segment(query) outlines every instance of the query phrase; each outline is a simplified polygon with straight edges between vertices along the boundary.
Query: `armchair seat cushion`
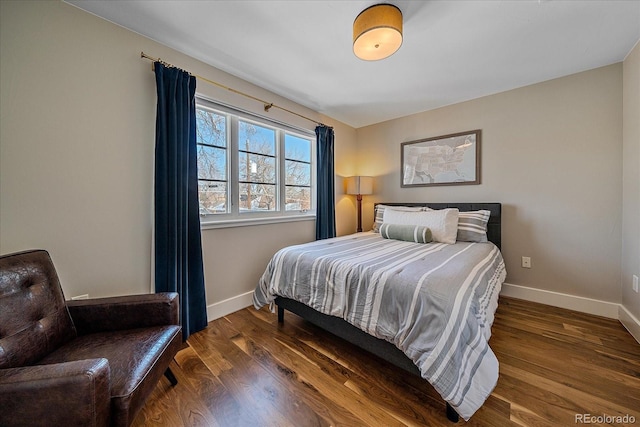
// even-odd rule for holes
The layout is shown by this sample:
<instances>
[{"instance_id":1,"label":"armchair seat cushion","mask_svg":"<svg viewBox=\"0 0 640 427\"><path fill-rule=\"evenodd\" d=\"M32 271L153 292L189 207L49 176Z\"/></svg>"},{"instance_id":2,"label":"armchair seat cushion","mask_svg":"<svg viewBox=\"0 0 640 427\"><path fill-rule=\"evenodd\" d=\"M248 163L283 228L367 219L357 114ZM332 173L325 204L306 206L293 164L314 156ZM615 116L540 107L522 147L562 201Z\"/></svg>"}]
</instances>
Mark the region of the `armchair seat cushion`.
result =
<instances>
[{"instance_id":1,"label":"armchair seat cushion","mask_svg":"<svg viewBox=\"0 0 640 427\"><path fill-rule=\"evenodd\" d=\"M181 328L175 325L161 326L95 333L79 336L75 339L64 344L41 360L37 364L42 365L77 360L104 358L108 360L111 372L111 425L129 425L133 420L128 419L130 408L141 407L145 399L163 375L166 367L182 345Z\"/></svg>"}]
</instances>

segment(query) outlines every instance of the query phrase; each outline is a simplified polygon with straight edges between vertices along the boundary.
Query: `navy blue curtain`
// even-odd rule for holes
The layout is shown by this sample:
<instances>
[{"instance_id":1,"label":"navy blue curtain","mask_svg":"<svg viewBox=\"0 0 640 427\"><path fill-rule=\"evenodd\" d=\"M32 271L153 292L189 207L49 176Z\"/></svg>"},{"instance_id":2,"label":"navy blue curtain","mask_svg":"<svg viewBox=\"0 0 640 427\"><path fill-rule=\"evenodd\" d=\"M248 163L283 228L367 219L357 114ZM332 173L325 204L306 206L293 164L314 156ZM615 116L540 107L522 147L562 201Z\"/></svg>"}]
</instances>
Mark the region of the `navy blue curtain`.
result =
<instances>
[{"instance_id":1,"label":"navy blue curtain","mask_svg":"<svg viewBox=\"0 0 640 427\"><path fill-rule=\"evenodd\" d=\"M316 240L330 238L336 237L335 212L334 167L334 133L333 128L321 125L315 128L317 140L317 198L316 221Z\"/></svg>"},{"instance_id":2,"label":"navy blue curtain","mask_svg":"<svg viewBox=\"0 0 640 427\"><path fill-rule=\"evenodd\" d=\"M191 334L206 327L207 321L199 212L197 170L195 95L196 79L183 70L165 66L157 61L154 66L157 86L157 104L155 166L155 292L179 292L181 322L184 341Z\"/></svg>"}]
</instances>

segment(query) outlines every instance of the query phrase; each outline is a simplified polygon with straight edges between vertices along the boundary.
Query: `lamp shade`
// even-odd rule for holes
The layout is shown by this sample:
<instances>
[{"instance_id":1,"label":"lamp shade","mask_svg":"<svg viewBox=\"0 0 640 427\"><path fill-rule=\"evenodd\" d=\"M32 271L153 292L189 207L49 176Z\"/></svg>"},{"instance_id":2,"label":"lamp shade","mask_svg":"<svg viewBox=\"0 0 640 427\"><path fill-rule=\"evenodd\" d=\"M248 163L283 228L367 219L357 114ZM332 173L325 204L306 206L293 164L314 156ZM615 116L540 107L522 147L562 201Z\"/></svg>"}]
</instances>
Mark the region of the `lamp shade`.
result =
<instances>
[{"instance_id":1,"label":"lamp shade","mask_svg":"<svg viewBox=\"0 0 640 427\"><path fill-rule=\"evenodd\" d=\"M372 194L373 184L373 178L368 176L352 176L347 178L347 194L352 195L368 195Z\"/></svg>"},{"instance_id":2,"label":"lamp shade","mask_svg":"<svg viewBox=\"0 0 640 427\"><path fill-rule=\"evenodd\" d=\"M383 59L391 55L397 51L402 43L403 37L402 33L403 29L403 23L402 12L396 6L388 4L377 4L362 11L356 18L353 25L353 50L355 55L359 58L364 60L373 61Z\"/></svg>"}]
</instances>

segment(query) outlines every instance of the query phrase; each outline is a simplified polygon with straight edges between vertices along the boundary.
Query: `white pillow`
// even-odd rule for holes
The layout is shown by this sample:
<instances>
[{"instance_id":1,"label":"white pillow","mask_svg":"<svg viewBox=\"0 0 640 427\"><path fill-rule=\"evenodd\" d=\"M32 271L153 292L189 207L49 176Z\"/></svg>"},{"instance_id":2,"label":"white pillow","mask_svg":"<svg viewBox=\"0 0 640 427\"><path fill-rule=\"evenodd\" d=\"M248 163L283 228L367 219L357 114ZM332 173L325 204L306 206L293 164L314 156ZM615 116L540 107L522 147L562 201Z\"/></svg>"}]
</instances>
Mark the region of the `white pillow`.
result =
<instances>
[{"instance_id":1,"label":"white pillow","mask_svg":"<svg viewBox=\"0 0 640 427\"><path fill-rule=\"evenodd\" d=\"M406 225L418 225L427 227L431 230L433 241L450 244L455 244L458 228L458 222L459 210L456 208L448 208L450 209L435 210L416 212L410 212L385 209L383 216L383 223Z\"/></svg>"},{"instance_id":2,"label":"white pillow","mask_svg":"<svg viewBox=\"0 0 640 427\"><path fill-rule=\"evenodd\" d=\"M392 206L381 204L375 205L374 214L374 222L372 230L373 231L378 233L383 222L383 217L385 209L391 209L401 211L421 211L425 209L420 206L415 207L403 206Z\"/></svg>"}]
</instances>

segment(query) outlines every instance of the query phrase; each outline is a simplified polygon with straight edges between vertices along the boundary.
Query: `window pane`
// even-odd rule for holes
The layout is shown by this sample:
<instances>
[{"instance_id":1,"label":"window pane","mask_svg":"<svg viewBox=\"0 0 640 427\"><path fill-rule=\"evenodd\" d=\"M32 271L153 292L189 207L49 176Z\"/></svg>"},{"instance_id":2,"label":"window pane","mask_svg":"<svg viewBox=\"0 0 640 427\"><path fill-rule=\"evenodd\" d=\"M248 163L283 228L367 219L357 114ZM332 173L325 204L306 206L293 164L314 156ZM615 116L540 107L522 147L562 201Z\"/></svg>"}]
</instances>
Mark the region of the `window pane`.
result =
<instances>
[{"instance_id":1,"label":"window pane","mask_svg":"<svg viewBox=\"0 0 640 427\"><path fill-rule=\"evenodd\" d=\"M310 188L304 187L294 187L286 186L286 205L285 210L289 211L296 210L309 210L311 206L311 193Z\"/></svg>"},{"instance_id":2,"label":"window pane","mask_svg":"<svg viewBox=\"0 0 640 427\"><path fill-rule=\"evenodd\" d=\"M198 145L197 161L198 179L204 179L227 181L226 164L226 149L211 147L203 145Z\"/></svg>"},{"instance_id":3,"label":"window pane","mask_svg":"<svg viewBox=\"0 0 640 427\"><path fill-rule=\"evenodd\" d=\"M276 153L275 130L257 125L249 122L239 121L239 142L238 149L250 152L274 156Z\"/></svg>"},{"instance_id":4,"label":"window pane","mask_svg":"<svg viewBox=\"0 0 640 427\"><path fill-rule=\"evenodd\" d=\"M250 154L243 152L239 152L239 180L260 183L276 183L276 158L254 154Z\"/></svg>"},{"instance_id":5,"label":"window pane","mask_svg":"<svg viewBox=\"0 0 640 427\"><path fill-rule=\"evenodd\" d=\"M199 181L199 205L200 215L227 213L227 183L221 182Z\"/></svg>"},{"instance_id":6,"label":"window pane","mask_svg":"<svg viewBox=\"0 0 640 427\"><path fill-rule=\"evenodd\" d=\"M254 184L239 184L240 204L239 202L240 212L249 212L272 211L277 210L276 185Z\"/></svg>"},{"instance_id":7,"label":"window pane","mask_svg":"<svg viewBox=\"0 0 640 427\"><path fill-rule=\"evenodd\" d=\"M225 116L206 110L200 109L196 109L196 120L197 142L203 144L213 145L222 147L226 147L226 120Z\"/></svg>"},{"instance_id":8,"label":"window pane","mask_svg":"<svg viewBox=\"0 0 640 427\"><path fill-rule=\"evenodd\" d=\"M285 134L285 156L287 159L304 161L305 162L311 162L311 141L307 139L300 138L289 134Z\"/></svg>"},{"instance_id":9,"label":"window pane","mask_svg":"<svg viewBox=\"0 0 640 427\"><path fill-rule=\"evenodd\" d=\"M285 185L304 185L309 186L311 183L311 165L308 163L304 163L296 161L286 160L285 163Z\"/></svg>"}]
</instances>

